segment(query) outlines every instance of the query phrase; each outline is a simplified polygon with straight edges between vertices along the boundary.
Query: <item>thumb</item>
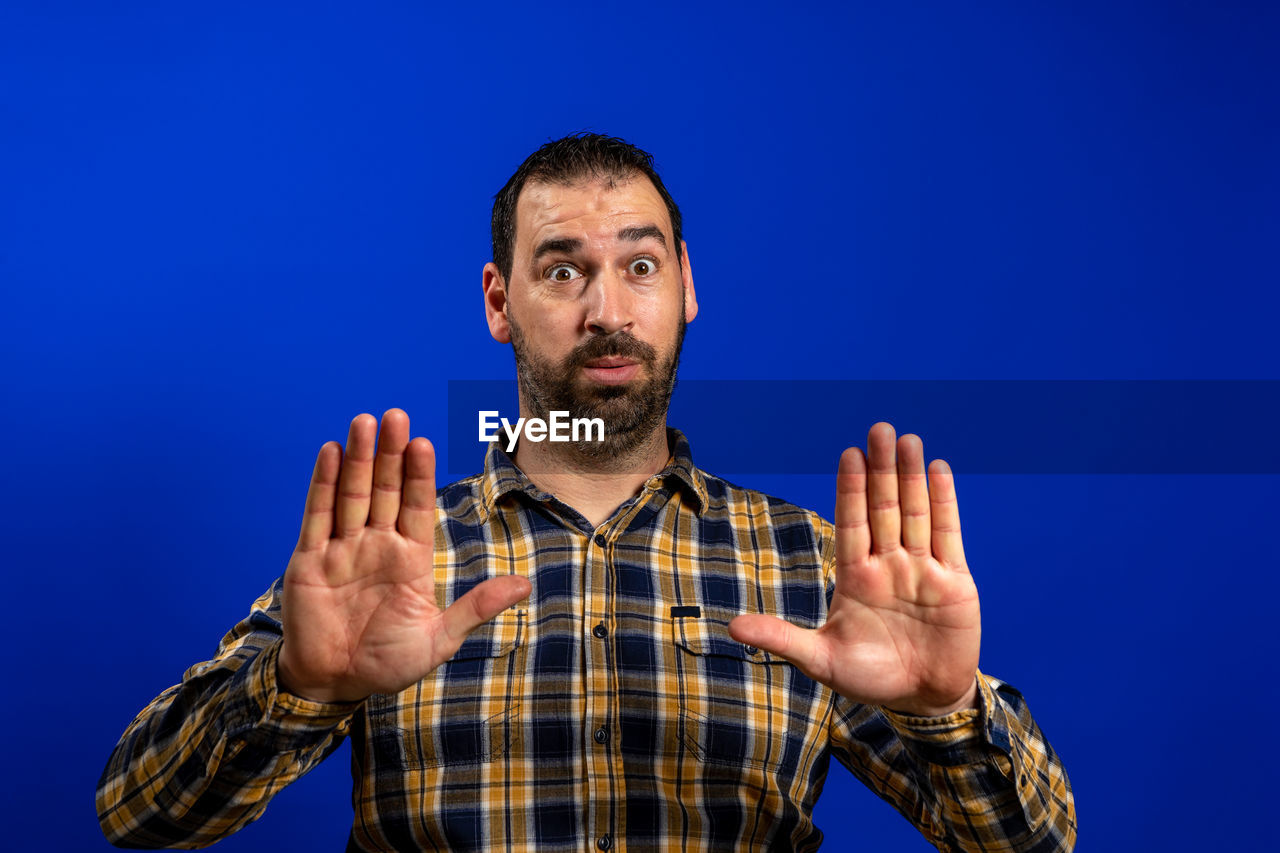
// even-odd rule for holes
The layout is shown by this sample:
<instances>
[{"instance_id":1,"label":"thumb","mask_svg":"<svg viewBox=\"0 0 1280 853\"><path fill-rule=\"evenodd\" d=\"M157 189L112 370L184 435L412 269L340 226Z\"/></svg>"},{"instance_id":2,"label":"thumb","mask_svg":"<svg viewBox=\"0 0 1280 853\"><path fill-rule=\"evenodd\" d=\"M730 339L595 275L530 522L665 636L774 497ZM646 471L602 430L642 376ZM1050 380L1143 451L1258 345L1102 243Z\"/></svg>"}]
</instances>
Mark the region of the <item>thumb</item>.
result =
<instances>
[{"instance_id":1,"label":"thumb","mask_svg":"<svg viewBox=\"0 0 1280 853\"><path fill-rule=\"evenodd\" d=\"M528 596L531 590L531 585L527 578L516 575L505 575L483 581L452 604L443 613L445 633L459 644L466 636L481 625L491 620L504 610Z\"/></svg>"},{"instance_id":2,"label":"thumb","mask_svg":"<svg viewBox=\"0 0 1280 853\"><path fill-rule=\"evenodd\" d=\"M775 616L762 614L747 614L735 617L729 624L729 633L735 640L761 649L784 658L812 677L819 657L817 636L815 631L798 627Z\"/></svg>"}]
</instances>

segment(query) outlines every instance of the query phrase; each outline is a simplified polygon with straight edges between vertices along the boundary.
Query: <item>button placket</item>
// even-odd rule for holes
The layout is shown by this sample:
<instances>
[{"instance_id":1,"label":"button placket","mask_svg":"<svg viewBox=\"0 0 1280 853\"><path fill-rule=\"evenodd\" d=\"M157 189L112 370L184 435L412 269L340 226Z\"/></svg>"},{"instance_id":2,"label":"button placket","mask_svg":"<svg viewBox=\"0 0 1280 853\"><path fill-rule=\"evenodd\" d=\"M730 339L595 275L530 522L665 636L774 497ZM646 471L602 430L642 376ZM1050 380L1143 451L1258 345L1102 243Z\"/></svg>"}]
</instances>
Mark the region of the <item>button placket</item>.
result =
<instances>
[{"instance_id":1,"label":"button placket","mask_svg":"<svg viewBox=\"0 0 1280 853\"><path fill-rule=\"evenodd\" d=\"M586 540L583 592L583 618L593 638L587 641L584 650L585 722L595 720L596 728L585 728L588 773L585 785L588 807L585 824L597 830L596 847L605 851L613 847L613 837L607 832L615 820L616 801L620 794L615 788L616 772L614 768L608 722L613 714L611 689L613 648L607 640L611 631L607 623L611 612L610 589L611 567L609 561L608 536L603 533L591 533Z\"/></svg>"}]
</instances>

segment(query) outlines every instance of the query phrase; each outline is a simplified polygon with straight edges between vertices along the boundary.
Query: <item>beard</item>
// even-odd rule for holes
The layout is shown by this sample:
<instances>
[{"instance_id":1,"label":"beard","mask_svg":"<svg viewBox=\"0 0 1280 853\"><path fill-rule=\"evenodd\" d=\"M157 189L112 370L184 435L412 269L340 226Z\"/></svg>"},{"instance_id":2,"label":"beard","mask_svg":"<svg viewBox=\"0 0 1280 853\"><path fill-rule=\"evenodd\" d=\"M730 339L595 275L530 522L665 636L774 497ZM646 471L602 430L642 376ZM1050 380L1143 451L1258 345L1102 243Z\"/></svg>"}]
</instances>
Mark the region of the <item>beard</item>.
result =
<instances>
[{"instance_id":1,"label":"beard","mask_svg":"<svg viewBox=\"0 0 1280 853\"><path fill-rule=\"evenodd\" d=\"M551 411L568 411L570 418L600 418L604 425L603 441L578 440L559 444L574 455L597 464L603 461L619 463L644 444L664 422L675 382L686 326L682 308L675 343L669 353L661 355L650 345L625 332L592 336L574 349L559 363L538 358L531 352L527 339L513 317L509 319L521 397L533 417L549 420ZM592 384L580 374L589 361L610 356L634 359L641 367L639 378L621 385Z\"/></svg>"}]
</instances>

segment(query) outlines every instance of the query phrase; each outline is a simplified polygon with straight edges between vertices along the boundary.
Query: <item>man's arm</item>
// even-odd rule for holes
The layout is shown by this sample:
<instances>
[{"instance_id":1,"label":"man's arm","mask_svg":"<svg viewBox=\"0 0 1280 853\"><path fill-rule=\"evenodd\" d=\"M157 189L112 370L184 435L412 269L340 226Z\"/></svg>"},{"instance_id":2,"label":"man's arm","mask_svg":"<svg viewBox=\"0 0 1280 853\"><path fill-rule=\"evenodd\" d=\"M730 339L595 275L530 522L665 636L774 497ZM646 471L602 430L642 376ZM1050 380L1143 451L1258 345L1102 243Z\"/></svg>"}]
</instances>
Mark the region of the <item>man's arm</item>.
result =
<instances>
[{"instance_id":1,"label":"man's arm","mask_svg":"<svg viewBox=\"0 0 1280 853\"><path fill-rule=\"evenodd\" d=\"M1062 763L1035 723L1019 691L982 673L978 674L978 706L942 717L912 717L838 698L831 722L831 743L835 756L859 779L911 821L937 849L947 851L1069 851L1075 846L1076 824L1073 794Z\"/></svg>"},{"instance_id":2,"label":"man's arm","mask_svg":"<svg viewBox=\"0 0 1280 853\"><path fill-rule=\"evenodd\" d=\"M454 655L468 633L529 594L529 581L516 576L490 577L443 610L436 605L434 572L435 510L434 450L425 439L410 440L406 413L394 408L385 414L375 448L376 419L362 414L352 421L345 452L336 441L321 447L307 496L299 539L282 580L225 642L216 660L192 668L182 682L149 705L125 733L98 785L98 809L104 832L117 843L167 846L208 844L261 815L269 798L328 754L341 741L353 709L372 693L397 693L420 680Z\"/></svg>"},{"instance_id":3,"label":"man's arm","mask_svg":"<svg viewBox=\"0 0 1280 853\"><path fill-rule=\"evenodd\" d=\"M861 760L852 741L843 740L851 768L879 793L896 804L943 850L1032 850L1069 848L1074 841L1074 811L1066 778L1020 700L1005 698L977 672L981 631L978 595L963 550L953 474L944 461L936 460L926 474L922 444L916 435L896 439L891 425L881 423L870 429L866 456L856 447L845 451L839 463L835 516L833 590L826 623L816 630L803 629L772 616L755 614L736 617L729 629L735 639L785 657L807 675L832 689L844 702L839 724L850 725L869 751ZM1061 827L1056 848L1040 846L1049 825ZM871 713L879 730L850 720Z\"/></svg>"},{"instance_id":4,"label":"man's arm","mask_svg":"<svg viewBox=\"0 0 1280 853\"><path fill-rule=\"evenodd\" d=\"M299 699L279 689L276 671L281 639L281 580L253 604L250 614L224 637L214 658L189 668L181 683L165 691L141 712L125 732L109 760L97 787L97 807L103 833L115 845L148 848L204 846L231 834L261 815L272 795L309 771L342 743L358 703L332 705Z\"/></svg>"}]
</instances>

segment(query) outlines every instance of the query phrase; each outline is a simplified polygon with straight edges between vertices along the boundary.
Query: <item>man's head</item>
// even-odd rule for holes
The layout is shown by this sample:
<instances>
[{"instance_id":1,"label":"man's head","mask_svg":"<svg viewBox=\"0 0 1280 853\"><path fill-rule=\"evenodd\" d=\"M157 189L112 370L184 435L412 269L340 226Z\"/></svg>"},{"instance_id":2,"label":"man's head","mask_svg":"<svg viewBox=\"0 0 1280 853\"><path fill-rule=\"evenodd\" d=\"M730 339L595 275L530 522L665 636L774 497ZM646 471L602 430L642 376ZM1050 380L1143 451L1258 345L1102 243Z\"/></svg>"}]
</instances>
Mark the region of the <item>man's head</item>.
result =
<instances>
[{"instance_id":1,"label":"man's head","mask_svg":"<svg viewBox=\"0 0 1280 853\"><path fill-rule=\"evenodd\" d=\"M492 336L513 345L520 384L522 415L547 419L551 411L568 411L572 417L600 417L605 423L605 442L572 446L578 455L604 464L641 447L664 424L686 322L695 316L697 307L686 249L679 235L679 211L654 172L649 155L620 140L597 136L574 136L543 146L522 165L494 202L494 261L484 267L486 311Z\"/></svg>"},{"instance_id":2,"label":"man's head","mask_svg":"<svg viewBox=\"0 0 1280 853\"><path fill-rule=\"evenodd\" d=\"M680 211L654 168L652 155L619 138L590 133L578 133L547 143L528 156L495 197L491 220L492 258L505 280L511 277L517 227L516 210L519 197L526 184L537 182L568 185L591 179L614 181L641 175L649 179L665 204L676 246L682 242L682 219Z\"/></svg>"}]
</instances>

